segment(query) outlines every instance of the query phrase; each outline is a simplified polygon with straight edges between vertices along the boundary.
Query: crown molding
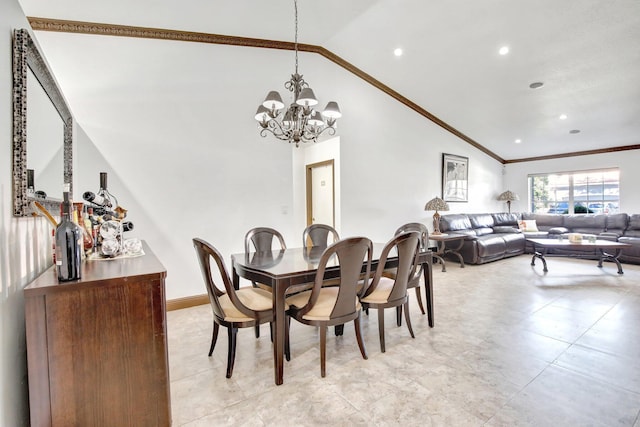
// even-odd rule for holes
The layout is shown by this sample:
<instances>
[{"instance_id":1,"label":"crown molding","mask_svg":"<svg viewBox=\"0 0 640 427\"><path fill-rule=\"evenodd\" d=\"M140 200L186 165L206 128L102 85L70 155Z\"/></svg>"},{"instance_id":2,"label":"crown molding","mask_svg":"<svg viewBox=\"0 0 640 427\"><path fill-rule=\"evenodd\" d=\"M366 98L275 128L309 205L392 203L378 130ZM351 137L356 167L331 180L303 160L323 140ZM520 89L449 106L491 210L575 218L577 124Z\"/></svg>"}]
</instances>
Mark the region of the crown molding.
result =
<instances>
[{"instance_id":1,"label":"crown molding","mask_svg":"<svg viewBox=\"0 0 640 427\"><path fill-rule=\"evenodd\" d=\"M56 19L35 17L27 17L33 30L124 37L142 38L227 45L286 50L295 50L295 44L291 42L194 32L154 28ZM516 163L613 152L640 149L640 145L625 146L545 156L506 160L412 101L339 56L321 46L298 43L298 50L318 54L329 60L380 90L404 105L502 164Z\"/></svg>"}]
</instances>

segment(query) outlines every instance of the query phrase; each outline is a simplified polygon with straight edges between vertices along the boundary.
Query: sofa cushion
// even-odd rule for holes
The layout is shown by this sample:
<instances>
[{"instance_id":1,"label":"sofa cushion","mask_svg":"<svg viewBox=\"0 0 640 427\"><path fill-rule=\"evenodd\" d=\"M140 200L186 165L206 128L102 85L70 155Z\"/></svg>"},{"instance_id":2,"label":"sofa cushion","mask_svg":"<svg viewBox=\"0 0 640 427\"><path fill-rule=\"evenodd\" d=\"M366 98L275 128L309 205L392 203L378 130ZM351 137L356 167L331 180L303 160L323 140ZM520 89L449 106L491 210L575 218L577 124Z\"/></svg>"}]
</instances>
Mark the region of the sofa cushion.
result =
<instances>
[{"instance_id":1,"label":"sofa cushion","mask_svg":"<svg viewBox=\"0 0 640 427\"><path fill-rule=\"evenodd\" d=\"M496 233L521 233L521 231L518 227L517 225L505 225L497 226L497 225L493 227L493 232Z\"/></svg>"},{"instance_id":2,"label":"sofa cushion","mask_svg":"<svg viewBox=\"0 0 640 427\"><path fill-rule=\"evenodd\" d=\"M628 226L624 234L625 237L633 237L640 238L640 214L631 214L629 218Z\"/></svg>"},{"instance_id":3,"label":"sofa cushion","mask_svg":"<svg viewBox=\"0 0 640 427\"><path fill-rule=\"evenodd\" d=\"M472 229L471 223L469 217L465 214L448 214L440 217L440 229L443 233L449 231L454 232L464 230L468 230Z\"/></svg>"},{"instance_id":4,"label":"sofa cushion","mask_svg":"<svg viewBox=\"0 0 640 427\"><path fill-rule=\"evenodd\" d=\"M611 214L606 217L606 233L615 233L618 237L624 234L624 232L627 227L629 219L628 215L625 213L618 214Z\"/></svg>"},{"instance_id":5,"label":"sofa cushion","mask_svg":"<svg viewBox=\"0 0 640 427\"><path fill-rule=\"evenodd\" d=\"M476 229L491 228L495 225L493 217L491 214L468 214L472 227L472 228ZM480 234L489 234L484 232Z\"/></svg>"},{"instance_id":6,"label":"sofa cushion","mask_svg":"<svg viewBox=\"0 0 640 427\"><path fill-rule=\"evenodd\" d=\"M494 222L494 231L496 226L510 226L517 227L518 221L518 215L514 213L494 213L492 215Z\"/></svg>"},{"instance_id":7,"label":"sofa cushion","mask_svg":"<svg viewBox=\"0 0 640 427\"><path fill-rule=\"evenodd\" d=\"M574 233L592 234L596 234L606 231L606 215L572 214L574 215L565 215L564 222L564 226Z\"/></svg>"},{"instance_id":8,"label":"sofa cushion","mask_svg":"<svg viewBox=\"0 0 640 427\"><path fill-rule=\"evenodd\" d=\"M560 214L544 214L526 213L522 213L522 220L535 220L538 230L543 231L547 231L552 228L556 227L560 227L564 226L564 215Z\"/></svg>"}]
</instances>

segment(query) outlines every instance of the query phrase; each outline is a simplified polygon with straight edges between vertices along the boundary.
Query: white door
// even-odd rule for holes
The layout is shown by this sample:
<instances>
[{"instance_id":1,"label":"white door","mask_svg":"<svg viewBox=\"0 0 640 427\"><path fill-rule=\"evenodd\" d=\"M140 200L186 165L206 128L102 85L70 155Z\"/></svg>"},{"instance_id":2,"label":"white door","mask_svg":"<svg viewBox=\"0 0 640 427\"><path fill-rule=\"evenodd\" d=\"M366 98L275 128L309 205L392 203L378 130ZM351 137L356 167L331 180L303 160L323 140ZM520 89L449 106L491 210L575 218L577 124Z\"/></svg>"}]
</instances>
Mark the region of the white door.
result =
<instances>
[{"instance_id":1,"label":"white door","mask_svg":"<svg viewBox=\"0 0 640 427\"><path fill-rule=\"evenodd\" d=\"M307 220L308 224L319 223L334 226L334 168L333 160L328 161L307 166L307 179L311 182L307 182L307 201L308 211Z\"/></svg>"}]
</instances>

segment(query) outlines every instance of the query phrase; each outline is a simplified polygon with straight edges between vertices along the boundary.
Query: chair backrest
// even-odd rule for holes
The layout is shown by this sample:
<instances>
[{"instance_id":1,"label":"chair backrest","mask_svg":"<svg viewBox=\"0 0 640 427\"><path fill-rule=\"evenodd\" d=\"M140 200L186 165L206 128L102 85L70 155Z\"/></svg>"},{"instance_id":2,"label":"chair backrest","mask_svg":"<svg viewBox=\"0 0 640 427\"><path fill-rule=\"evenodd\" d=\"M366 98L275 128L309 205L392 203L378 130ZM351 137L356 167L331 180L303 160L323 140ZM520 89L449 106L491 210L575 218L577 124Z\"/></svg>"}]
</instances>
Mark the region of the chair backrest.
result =
<instances>
[{"instance_id":1,"label":"chair backrest","mask_svg":"<svg viewBox=\"0 0 640 427\"><path fill-rule=\"evenodd\" d=\"M268 252L272 250L274 236L279 241L280 247L279 249L286 249L286 245L283 237L280 232L272 228L264 227L257 227L248 231L245 237L244 243L245 253L251 252L251 245L256 252Z\"/></svg>"},{"instance_id":2,"label":"chair backrest","mask_svg":"<svg viewBox=\"0 0 640 427\"><path fill-rule=\"evenodd\" d=\"M420 233L420 246L423 250L427 248L428 242L428 229L425 224L414 222L412 223L408 223L401 226L396 230L395 235L402 234L400 233L410 232L414 231Z\"/></svg>"},{"instance_id":3,"label":"chair backrest","mask_svg":"<svg viewBox=\"0 0 640 427\"><path fill-rule=\"evenodd\" d=\"M340 240L338 232L331 226L324 224L312 224L304 229L302 238L303 240L303 247L307 247L310 239L311 246L316 247L325 247ZM328 240L331 235L331 241Z\"/></svg>"},{"instance_id":4,"label":"chair backrest","mask_svg":"<svg viewBox=\"0 0 640 427\"><path fill-rule=\"evenodd\" d=\"M255 311L248 308L238 298L227 270L222 256L218 250L206 241L198 238L192 239L197 255L202 274L214 315L222 321L225 317L225 313L219 301L220 296L227 294L234 305L239 311L249 317L256 317ZM217 267L218 275L222 281L223 288L216 285L212 268L211 258L214 260Z\"/></svg>"},{"instance_id":5,"label":"chair backrest","mask_svg":"<svg viewBox=\"0 0 640 427\"><path fill-rule=\"evenodd\" d=\"M406 298L408 281L415 275L420 244L420 233L416 231L412 231L395 235L385 246L380 257L378 267L375 272L371 284L364 291L364 296L371 294L378 285L385 269L385 264L392 249L396 248L398 259L398 264L396 272L394 276L394 285L389 296L388 301L394 301L400 299Z\"/></svg>"},{"instance_id":6,"label":"chair backrest","mask_svg":"<svg viewBox=\"0 0 640 427\"><path fill-rule=\"evenodd\" d=\"M365 237L353 237L343 239L327 247L322 254L319 261L314 283L309 301L305 307L301 308L300 313L304 314L312 308L317 301L324 282L324 276L327 264L333 257L337 257L339 268L339 278L338 295L330 317L336 319L347 317L357 311L358 283L361 279L362 267L366 268L365 279L365 284L370 278L373 246L371 240Z\"/></svg>"}]
</instances>

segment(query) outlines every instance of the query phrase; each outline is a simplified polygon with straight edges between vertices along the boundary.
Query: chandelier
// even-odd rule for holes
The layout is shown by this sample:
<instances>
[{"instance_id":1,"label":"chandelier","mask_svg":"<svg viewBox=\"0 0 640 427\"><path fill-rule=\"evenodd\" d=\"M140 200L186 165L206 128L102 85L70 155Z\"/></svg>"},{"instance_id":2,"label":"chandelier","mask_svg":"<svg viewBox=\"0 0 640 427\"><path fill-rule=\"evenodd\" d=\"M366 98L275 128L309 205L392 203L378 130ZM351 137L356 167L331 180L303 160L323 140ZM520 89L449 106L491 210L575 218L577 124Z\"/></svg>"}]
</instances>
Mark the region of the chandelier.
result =
<instances>
[{"instance_id":1,"label":"chandelier","mask_svg":"<svg viewBox=\"0 0 640 427\"><path fill-rule=\"evenodd\" d=\"M269 132L278 139L294 143L298 147L300 142L317 142L317 138L326 131L331 135L335 135L335 127L337 119L342 115L336 102L330 101L321 113L313 107L319 103L308 84L298 72L298 17L297 0L294 0L295 18L295 73L291 75L291 79L284 84L285 88L293 93L293 103L284 111L285 106L278 91L270 91L263 102L258 108L255 118L259 124L261 137L266 137Z\"/></svg>"}]
</instances>

